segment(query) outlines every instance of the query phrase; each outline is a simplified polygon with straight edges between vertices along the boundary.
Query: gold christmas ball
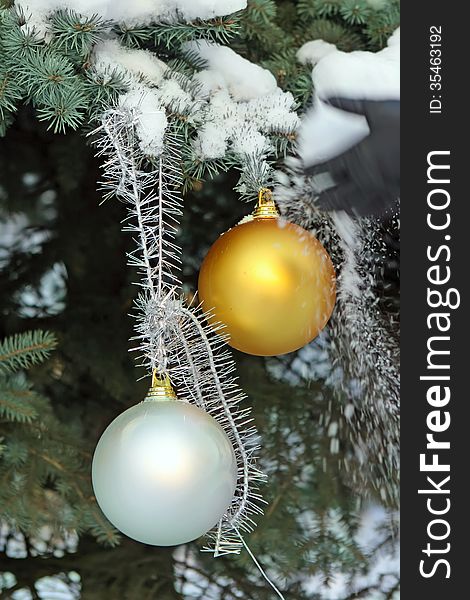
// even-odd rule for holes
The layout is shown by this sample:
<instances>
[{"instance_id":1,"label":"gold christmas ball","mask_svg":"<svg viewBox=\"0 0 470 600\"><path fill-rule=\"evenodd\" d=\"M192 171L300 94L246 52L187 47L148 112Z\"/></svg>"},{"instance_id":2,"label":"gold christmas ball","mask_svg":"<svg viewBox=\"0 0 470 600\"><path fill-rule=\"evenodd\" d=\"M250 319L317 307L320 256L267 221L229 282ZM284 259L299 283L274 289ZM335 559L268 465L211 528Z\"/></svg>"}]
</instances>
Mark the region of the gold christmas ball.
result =
<instances>
[{"instance_id":1,"label":"gold christmas ball","mask_svg":"<svg viewBox=\"0 0 470 600\"><path fill-rule=\"evenodd\" d=\"M294 224L266 212L256 216L257 210L253 219L236 226L220 236L210 249L202 264L199 276L198 290L203 310L209 312L208 318L211 323L221 322L225 324L230 346L249 354L264 356L280 355L297 350L315 338L327 323L333 310L336 296L335 271L329 255L313 234Z\"/></svg>"}]
</instances>

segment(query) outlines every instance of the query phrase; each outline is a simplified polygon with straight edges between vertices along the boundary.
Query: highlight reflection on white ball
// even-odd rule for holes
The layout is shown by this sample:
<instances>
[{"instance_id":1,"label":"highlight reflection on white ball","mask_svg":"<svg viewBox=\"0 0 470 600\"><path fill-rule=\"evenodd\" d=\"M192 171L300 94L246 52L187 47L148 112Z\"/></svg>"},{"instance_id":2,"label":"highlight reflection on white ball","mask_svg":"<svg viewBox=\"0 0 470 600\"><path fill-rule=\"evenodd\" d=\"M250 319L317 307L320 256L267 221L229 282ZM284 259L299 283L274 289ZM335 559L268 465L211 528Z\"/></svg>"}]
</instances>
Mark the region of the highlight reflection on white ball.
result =
<instances>
[{"instance_id":1,"label":"highlight reflection on white ball","mask_svg":"<svg viewBox=\"0 0 470 600\"><path fill-rule=\"evenodd\" d=\"M231 503L236 486L237 466L233 448L222 427L209 415L196 406L177 401L148 400L130 408L116 418L107 428L98 442L93 459L92 472L93 487L98 504L111 523L126 535L140 542L162 546L176 545L193 540L205 533L217 523Z\"/></svg>"}]
</instances>

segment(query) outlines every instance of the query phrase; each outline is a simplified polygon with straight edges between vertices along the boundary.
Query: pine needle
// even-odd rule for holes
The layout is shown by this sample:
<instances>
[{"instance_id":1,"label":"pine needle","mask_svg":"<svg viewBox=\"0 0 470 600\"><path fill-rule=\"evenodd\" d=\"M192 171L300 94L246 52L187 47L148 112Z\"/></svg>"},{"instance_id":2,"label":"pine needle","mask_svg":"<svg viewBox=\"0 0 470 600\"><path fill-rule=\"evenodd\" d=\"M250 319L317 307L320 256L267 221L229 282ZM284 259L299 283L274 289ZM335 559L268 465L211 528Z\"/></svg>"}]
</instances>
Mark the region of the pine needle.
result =
<instances>
[{"instance_id":1,"label":"pine needle","mask_svg":"<svg viewBox=\"0 0 470 600\"><path fill-rule=\"evenodd\" d=\"M57 343L56 337L53 334L40 330L21 333L7 337L0 344L0 373L9 373L17 371L21 369L27 369L34 365L42 362L48 358L52 350L56 347Z\"/></svg>"}]
</instances>

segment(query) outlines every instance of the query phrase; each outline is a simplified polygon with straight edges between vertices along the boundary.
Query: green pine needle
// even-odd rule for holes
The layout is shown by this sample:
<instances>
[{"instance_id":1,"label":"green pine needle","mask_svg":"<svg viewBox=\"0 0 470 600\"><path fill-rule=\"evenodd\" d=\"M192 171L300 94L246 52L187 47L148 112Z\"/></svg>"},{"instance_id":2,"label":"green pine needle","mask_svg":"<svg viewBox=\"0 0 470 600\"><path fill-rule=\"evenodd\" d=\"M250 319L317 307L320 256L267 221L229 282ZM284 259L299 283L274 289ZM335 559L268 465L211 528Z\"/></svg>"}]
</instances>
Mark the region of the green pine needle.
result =
<instances>
[{"instance_id":1,"label":"green pine needle","mask_svg":"<svg viewBox=\"0 0 470 600\"><path fill-rule=\"evenodd\" d=\"M320 39L332 44L336 45L338 49L346 52L363 48L364 43L360 35L346 26L339 24L327 19L316 19L305 31L302 38L306 41Z\"/></svg>"},{"instance_id":2,"label":"green pine needle","mask_svg":"<svg viewBox=\"0 0 470 600\"><path fill-rule=\"evenodd\" d=\"M304 20L306 19L310 19L318 17L320 13L319 13L317 4L316 0L299 0L297 7L297 12L298 16Z\"/></svg>"},{"instance_id":3,"label":"green pine needle","mask_svg":"<svg viewBox=\"0 0 470 600\"><path fill-rule=\"evenodd\" d=\"M312 92L312 80L311 75L309 71L302 71L298 76L293 82L291 86L290 91L292 92L297 103L302 106L305 105Z\"/></svg>"},{"instance_id":4,"label":"green pine needle","mask_svg":"<svg viewBox=\"0 0 470 600\"><path fill-rule=\"evenodd\" d=\"M72 51L84 58L88 56L91 51L94 44L99 41L104 31L111 27L111 23L106 21L96 14L88 17L79 14L72 10L59 10L53 15L52 22L52 29L54 36L54 42L58 48L62 48L68 51Z\"/></svg>"},{"instance_id":5,"label":"green pine needle","mask_svg":"<svg viewBox=\"0 0 470 600\"><path fill-rule=\"evenodd\" d=\"M140 27L129 27L123 24L121 24L114 28L114 32L118 35L122 44L130 48L139 48L148 43L152 39L151 30L142 26Z\"/></svg>"},{"instance_id":6,"label":"green pine needle","mask_svg":"<svg viewBox=\"0 0 470 600\"><path fill-rule=\"evenodd\" d=\"M48 121L48 130L52 129L54 133L65 133L67 128L75 130L83 123L86 109L88 108L88 101L84 93L79 90L71 89L66 89L57 97L53 99L51 103L42 105L34 104L38 105L37 116L40 121Z\"/></svg>"},{"instance_id":7,"label":"green pine needle","mask_svg":"<svg viewBox=\"0 0 470 600\"><path fill-rule=\"evenodd\" d=\"M0 372L7 373L29 368L34 365L42 362L48 358L52 350L56 347L57 343L56 337L51 333L40 330L36 330L10 336L4 339L0 344Z\"/></svg>"},{"instance_id":8,"label":"green pine needle","mask_svg":"<svg viewBox=\"0 0 470 600\"><path fill-rule=\"evenodd\" d=\"M351 25L360 25L365 24L372 11L370 6L363 0L346 0L340 10L340 14L347 23Z\"/></svg>"},{"instance_id":9,"label":"green pine needle","mask_svg":"<svg viewBox=\"0 0 470 600\"><path fill-rule=\"evenodd\" d=\"M29 455L27 446L23 443L17 440L10 440L5 446L3 453L3 459L7 462L9 466L19 467L27 462Z\"/></svg>"},{"instance_id":10,"label":"green pine needle","mask_svg":"<svg viewBox=\"0 0 470 600\"><path fill-rule=\"evenodd\" d=\"M19 69L18 78L34 101L44 103L52 103L59 98L64 90L74 90L79 82L75 74L73 65L65 56L51 50L51 49L42 49L26 59Z\"/></svg>"},{"instance_id":11,"label":"green pine needle","mask_svg":"<svg viewBox=\"0 0 470 600\"><path fill-rule=\"evenodd\" d=\"M102 72L98 72L92 68L85 71L85 80L84 89L89 101L89 111L91 114L90 123L99 120L103 111L114 105L117 101L119 95L125 93L129 88L130 82L119 70L109 68Z\"/></svg>"},{"instance_id":12,"label":"green pine needle","mask_svg":"<svg viewBox=\"0 0 470 600\"><path fill-rule=\"evenodd\" d=\"M4 30L6 33L2 41L2 45L6 56L9 61L14 58L23 58L29 55L43 45L43 42L34 28L20 25L17 20L11 18L4 25Z\"/></svg>"},{"instance_id":13,"label":"green pine needle","mask_svg":"<svg viewBox=\"0 0 470 600\"><path fill-rule=\"evenodd\" d=\"M318 17L330 17L335 15L339 12L341 4L342 4L342 0L314 0L314 5L316 9Z\"/></svg>"},{"instance_id":14,"label":"green pine needle","mask_svg":"<svg viewBox=\"0 0 470 600\"><path fill-rule=\"evenodd\" d=\"M400 14L399 3L393 2L386 10L376 11L368 21L367 26L364 32L369 39L373 50L379 50L385 46L388 39L395 30L400 25Z\"/></svg>"},{"instance_id":15,"label":"green pine needle","mask_svg":"<svg viewBox=\"0 0 470 600\"><path fill-rule=\"evenodd\" d=\"M86 523L87 527L96 538L98 542L109 547L116 547L120 542L121 536L117 530L112 526L98 507L90 509L90 511L83 515L83 521Z\"/></svg>"},{"instance_id":16,"label":"green pine needle","mask_svg":"<svg viewBox=\"0 0 470 600\"><path fill-rule=\"evenodd\" d=\"M36 419L38 415L35 405L36 395L31 389L31 387L22 374L16 374L13 376L0 376L0 416L10 422L29 423Z\"/></svg>"},{"instance_id":17,"label":"green pine needle","mask_svg":"<svg viewBox=\"0 0 470 600\"><path fill-rule=\"evenodd\" d=\"M161 22L150 27L129 27L122 25L115 28L115 32L119 35L123 44L131 48L139 48L147 46L151 41L155 45L170 49L178 50L184 42L195 39L205 39L226 45L239 30L241 12L232 14L205 21L198 19L191 22Z\"/></svg>"},{"instance_id":18,"label":"green pine needle","mask_svg":"<svg viewBox=\"0 0 470 600\"><path fill-rule=\"evenodd\" d=\"M190 23L165 23L155 26L152 33L155 44L165 46L167 49L172 48L176 48L185 42L194 39L205 39L213 41L220 44L226 45L237 32L239 28L239 14L236 14L218 18L208 21L197 20Z\"/></svg>"},{"instance_id":19,"label":"green pine needle","mask_svg":"<svg viewBox=\"0 0 470 600\"><path fill-rule=\"evenodd\" d=\"M249 0L247 8L247 12L252 18L261 22L269 23L273 19L275 18L277 11L276 3L272 0Z\"/></svg>"},{"instance_id":20,"label":"green pine needle","mask_svg":"<svg viewBox=\"0 0 470 600\"><path fill-rule=\"evenodd\" d=\"M3 119L6 113L12 113L16 111L16 106L18 102L22 97L22 89L10 71L2 71L0 68L0 118Z\"/></svg>"}]
</instances>

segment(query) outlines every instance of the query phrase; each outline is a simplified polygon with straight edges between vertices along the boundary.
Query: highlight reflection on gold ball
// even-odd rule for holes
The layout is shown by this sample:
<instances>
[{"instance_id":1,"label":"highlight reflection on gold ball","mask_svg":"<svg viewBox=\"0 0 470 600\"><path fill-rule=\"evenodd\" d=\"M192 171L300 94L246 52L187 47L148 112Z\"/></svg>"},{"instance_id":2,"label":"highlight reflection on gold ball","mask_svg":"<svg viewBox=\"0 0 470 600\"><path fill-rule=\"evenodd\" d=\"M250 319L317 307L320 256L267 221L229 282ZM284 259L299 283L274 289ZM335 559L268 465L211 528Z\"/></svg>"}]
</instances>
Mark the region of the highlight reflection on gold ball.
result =
<instances>
[{"instance_id":1,"label":"highlight reflection on gold ball","mask_svg":"<svg viewBox=\"0 0 470 600\"><path fill-rule=\"evenodd\" d=\"M230 336L228 343L233 347L249 354L268 356L284 354L300 348L315 338L326 324L332 313L336 297L335 272L330 257L322 245L311 233L296 225L275 217L255 219L238 225L221 235L211 248L204 260L199 275L199 295L204 311L212 310L211 322L223 322L226 326L226 331Z\"/></svg>"}]
</instances>

